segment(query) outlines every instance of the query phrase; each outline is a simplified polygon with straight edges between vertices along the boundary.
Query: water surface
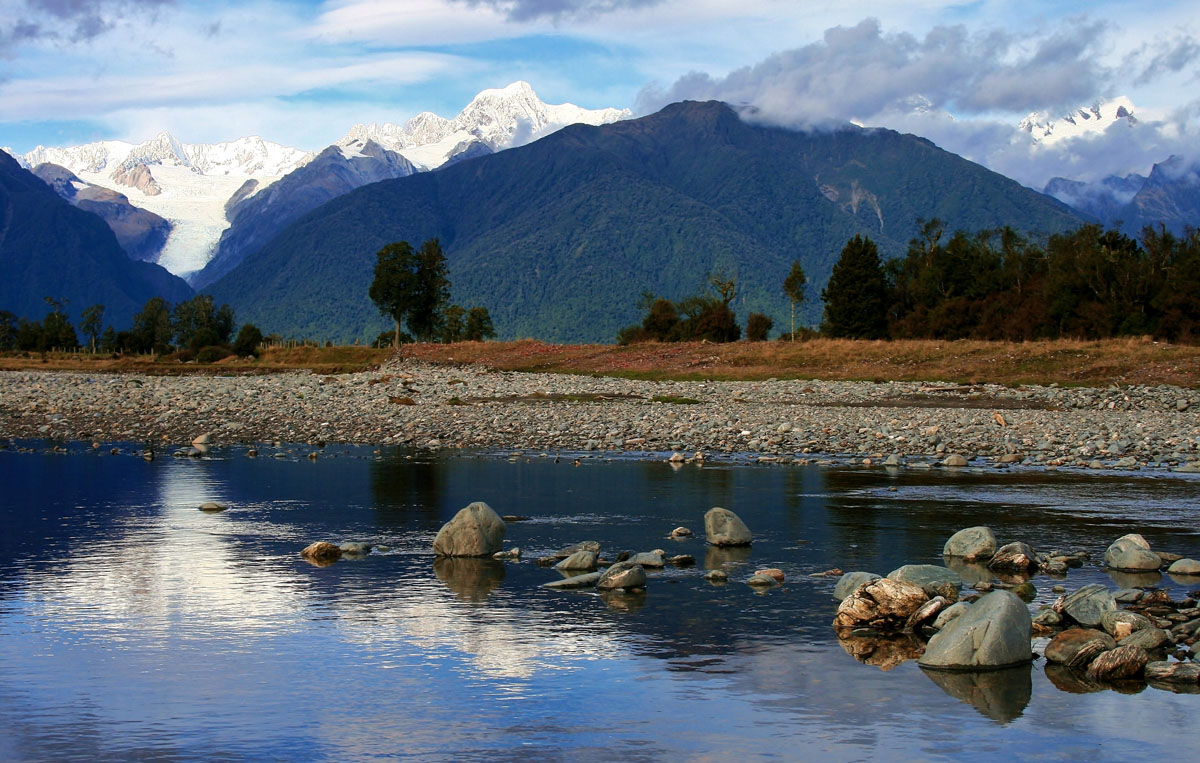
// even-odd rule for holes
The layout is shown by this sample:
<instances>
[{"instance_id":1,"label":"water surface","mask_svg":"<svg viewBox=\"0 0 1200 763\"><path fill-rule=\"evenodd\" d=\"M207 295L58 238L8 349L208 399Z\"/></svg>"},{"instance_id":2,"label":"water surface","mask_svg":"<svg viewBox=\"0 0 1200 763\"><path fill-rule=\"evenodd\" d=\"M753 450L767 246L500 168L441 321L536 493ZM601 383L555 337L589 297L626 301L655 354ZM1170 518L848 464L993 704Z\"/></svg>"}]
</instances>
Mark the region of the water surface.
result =
<instances>
[{"instance_id":1,"label":"water surface","mask_svg":"<svg viewBox=\"0 0 1200 763\"><path fill-rule=\"evenodd\" d=\"M1041 663L984 679L924 673L911 660L886 671L854 660L831 632L833 579L809 576L833 567L887 572L904 563L939 563L944 539L961 527L988 523L1002 541L1025 540L1040 549L1087 549L1098 561L1109 541L1139 531L1157 548L1200 557L1200 481L1169 475L1094 475L1012 470L923 471L731 464L677 467L649 461L490 456L439 457L389 450L331 448L310 462L305 446L261 449L256 460L237 449L217 450L210 459L140 459L129 446L116 455L72 445L69 453L0 451L0 757L6 760L82 759L350 759L383 758L611 760L766 758L798 759L1112 758L1171 755L1199 741L1200 697L1155 690L1074 694L1056 689ZM652 573L644 597L539 589L559 573L532 565L531 558L586 538L600 541L607 551L660 549L696 555L698 567ZM525 550L522 563L433 559L432 536L459 508L476 499L531 520L510 524L506 543ZM752 550L725 552L665 537L678 524L702 533L702 513L715 504L736 510L756 534ZM1179 599L1200 584L1163 575L1115 580L1094 564L1058 580L1037 576L1038 603L1053 601L1052 584L1161 585ZM389 550L322 568L301 561L297 551L314 540L371 542ZM762 565L783 568L788 582L762 595L740 582ZM700 576L717 565L731 573L728 585L711 585ZM232 506L218 515L196 510L207 499Z\"/></svg>"}]
</instances>

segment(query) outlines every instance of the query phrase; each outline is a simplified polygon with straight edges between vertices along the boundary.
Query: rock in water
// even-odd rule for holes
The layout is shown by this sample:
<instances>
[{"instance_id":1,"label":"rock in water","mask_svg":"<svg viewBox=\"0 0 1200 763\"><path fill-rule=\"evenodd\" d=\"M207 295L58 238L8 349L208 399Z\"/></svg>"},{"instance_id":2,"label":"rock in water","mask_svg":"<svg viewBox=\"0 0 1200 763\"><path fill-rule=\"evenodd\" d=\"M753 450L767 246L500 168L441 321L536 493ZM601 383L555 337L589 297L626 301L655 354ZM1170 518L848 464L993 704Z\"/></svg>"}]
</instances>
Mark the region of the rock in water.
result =
<instances>
[{"instance_id":1,"label":"rock in water","mask_svg":"<svg viewBox=\"0 0 1200 763\"><path fill-rule=\"evenodd\" d=\"M228 507L226 504L210 501L204 503L199 506L199 510L207 512L218 512L225 511Z\"/></svg>"},{"instance_id":2,"label":"rock in water","mask_svg":"<svg viewBox=\"0 0 1200 763\"><path fill-rule=\"evenodd\" d=\"M988 565L989 569L1003 571L1024 572L1036 568L1037 564L1035 552L1029 545L1021 542L1017 542L1004 545L996 551Z\"/></svg>"},{"instance_id":3,"label":"rock in water","mask_svg":"<svg viewBox=\"0 0 1200 763\"><path fill-rule=\"evenodd\" d=\"M343 554L360 556L369 554L372 548L371 544L364 542L348 542L340 545L339 547Z\"/></svg>"},{"instance_id":4,"label":"rock in water","mask_svg":"<svg viewBox=\"0 0 1200 763\"><path fill-rule=\"evenodd\" d=\"M1116 642L1110 635L1098 630L1077 627L1065 630L1056 635L1047 645L1044 651L1044 655L1047 661L1083 670L1100 654L1116 647Z\"/></svg>"},{"instance_id":5,"label":"rock in water","mask_svg":"<svg viewBox=\"0 0 1200 763\"><path fill-rule=\"evenodd\" d=\"M915 564L905 565L889 573L888 578L914 584L922 587L929 597L943 596L950 603L957 601L962 585L961 577L950 569L934 565Z\"/></svg>"},{"instance_id":6,"label":"rock in water","mask_svg":"<svg viewBox=\"0 0 1200 763\"><path fill-rule=\"evenodd\" d=\"M665 565L665 561L662 555L655 552L642 552L633 555L627 560L648 568L663 568Z\"/></svg>"},{"instance_id":7,"label":"rock in water","mask_svg":"<svg viewBox=\"0 0 1200 763\"><path fill-rule=\"evenodd\" d=\"M646 587L646 574L644 568L639 564L629 561L615 563L603 572L595 584L598 590L628 589Z\"/></svg>"},{"instance_id":8,"label":"rock in water","mask_svg":"<svg viewBox=\"0 0 1200 763\"><path fill-rule=\"evenodd\" d=\"M1114 598L1103 584L1093 584L1082 587L1063 599L1062 611L1079 624L1091 627L1096 627L1100 625L1105 612L1115 611L1117 607Z\"/></svg>"},{"instance_id":9,"label":"rock in water","mask_svg":"<svg viewBox=\"0 0 1200 763\"><path fill-rule=\"evenodd\" d=\"M1114 649L1102 653L1092 661L1087 670L1087 677L1094 680L1116 680L1134 677L1140 675L1148 662L1148 655L1142 648L1135 646L1119 646Z\"/></svg>"},{"instance_id":10,"label":"rock in water","mask_svg":"<svg viewBox=\"0 0 1200 763\"><path fill-rule=\"evenodd\" d=\"M881 579L881 576L873 573L861 571L854 571L843 574L835 587L833 594L834 598L839 601L843 600L861 586L872 581Z\"/></svg>"},{"instance_id":11,"label":"rock in water","mask_svg":"<svg viewBox=\"0 0 1200 763\"><path fill-rule=\"evenodd\" d=\"M713 507L704 516L705 529L707 542L714 546L747 546L752 544L752 536L750 531L738 516L733 512L720 507Z\"/></svg>"},{"instance_id":12,"label":"rock in water","mask_svg":"<svg viewBox=\"0 0 1200 763\"><path fill-rule=\"evenodd\" d=\"M1107 549L1104 556L1104 563L1110 568L1122 571L1157 571L1162 565L1162 559L1149 548L1149 544L1138 534L1129 534L1116 540Z\"/></svg>"},{"instance_id":13,"label":"rock in water","mask_svg":"<svg viewBox=\"0 0 1200 763\"><path fill-rule=\"evenodd\" d=\"M461 510L439 530L433 544L433 551L437 556L468 557L488 556L501 550L506 528L505 522L484 502L475 502Z\"/></svg>"},{"instance_id":14,"label":"rock in water","mask_svg":"<svg viewBox=\"0 0 1200 763\"><path fill-rule=\"evenodd\" d=\"M316 542L311 544L301 551L301 556L307 560L316 564L321 565L330 564L338 560L342 554L341 549L336 545L326 542Z\"/></svg>"},{"instance_id":15,"label":"rock in water","mask_svg":"<svg viewBox=\"0 0 1200 763\"><path fill-rule=\"evenodd\" d=\"M944 546L943 556L960 558L967 562L972 562L990 559L995 553L998 547L997 541L991 529L985 526L975 526L958 531L948 539Z\"/></svg>"},{"instance_id":16,"label":"rock in water","mask_svg":"<svg viewBox=\"0 0 1200 763\"><path fill-rule=\"evenodd\" d=\"M1032 621L1027 607L1019 598L1007 591L994 591L983 596L968 609L931 638L926 650L919 660L919 664L926 668L948 670L992 670L1015 666L1032 661L1030 642L1032 631Z\"/></svg>"},{"instance_id":17,"label":"rock in water","mask_svg":"<svg viewBox=\"0 0 1200 763\"><path fill-rule=\"evenodd\" d=\"M597 564L597 554L589 550L582 550L573 554L555 565L555 569L564 570L592 570L596 568Z\"/></svg>"},{"instance_id":18,"label":"rock in water","mask_svg":"<svg viewBox=\"0 0 1200 763\"><path fill-rule=\"evenodd\" d=\"M886 579L880 579L861 586L842 601L835 616L834 627L840 634L861 627L869 627L881 632L894 632L903 629L909 619L929 598L921 587L908 583Z\"/></svg>"},{"instance_id":19,"label":"rock in water","mask_svg":"<svg viewBox=\"0 0 1200 763\"><path fill-rule=\"evenodd\" d=\"M1119 639L1117 632L1118 626L1123 624L1129 626L1127 636L1134 632L1155 627L1153 623L1145 616L1133 612L1118 610L1102 612L1100 625L1105 632Z\"/></svg>"},{"instance_id":20,"label":"rock in water","mask_svg":"<svg viewBox=\"0 0 1200 763\"><path fill-rule=\"evenodd\" d=\"M1174 561L1168 569L1168 573L1175 575L1179 575L1200 576L1200 562L1190 559L1185 558Z\"/></svg>"},{"instance_id":21,"label":"rock in water","mask_svg":"<svg viewBox=\"0 0 1200 763\"><path fill-rule=\"evenodd\" d=\"M1158 661L1147 663L1144 668L1144 677L1151 682L1163 682L1187 684L1195 684L1200 683L1200 664L1176 662Z\"/></svg>"},{"instance_id":22,"label":"rock in water","mask_svg":"<svg viewBox=\"0 0 1200 763\"><path fill-rule=\"evenodd\" d=\"M542 587L554 589L574 589L591 587L595 586L601 577L602 573L598 572L591 572L543 584Z\"/></svg>"}]
</instances>

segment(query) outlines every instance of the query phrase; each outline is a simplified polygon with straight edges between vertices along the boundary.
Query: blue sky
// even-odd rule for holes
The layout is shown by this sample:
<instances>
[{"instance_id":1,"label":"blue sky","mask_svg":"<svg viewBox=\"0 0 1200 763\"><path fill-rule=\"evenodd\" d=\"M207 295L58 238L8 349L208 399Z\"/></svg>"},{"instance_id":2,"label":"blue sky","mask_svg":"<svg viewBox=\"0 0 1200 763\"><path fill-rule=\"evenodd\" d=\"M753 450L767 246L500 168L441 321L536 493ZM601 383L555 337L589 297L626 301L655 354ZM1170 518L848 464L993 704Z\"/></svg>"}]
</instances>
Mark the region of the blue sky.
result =
<instances>
[{"instance_id":1,"label":"blue sky","mask_svg":"<svg viewBox=\"0 0 1200 763\"><path fill-rule=\"evenodd\" d=\"M1035 172L1017 167L1026 157L1004 157L1004 129L1036 109L1057 113L1117 94L1132 98L1152 140L1127 156L1095 151L1111 170L1132 169L1194 143L1200 104L1200 3L1171 0L1159 3L905 0L806 2L779 0L372 0L197 2L186 0L0 0L0 144L24 152L38 145L69 145L110 137L140 142L165 129L186 142L212 142L256 134L287 145L316 150L341 137L354 122L401 121L425 109L451 117L480 90L525 78L547 102L571 101L585 107L628 107L641 114L677 97L760 98L769 112L798 125L847 120L929 134L935 141L1013 175ZM927 121L912 120L914 103Z\"/></svg>"}]
</instances>

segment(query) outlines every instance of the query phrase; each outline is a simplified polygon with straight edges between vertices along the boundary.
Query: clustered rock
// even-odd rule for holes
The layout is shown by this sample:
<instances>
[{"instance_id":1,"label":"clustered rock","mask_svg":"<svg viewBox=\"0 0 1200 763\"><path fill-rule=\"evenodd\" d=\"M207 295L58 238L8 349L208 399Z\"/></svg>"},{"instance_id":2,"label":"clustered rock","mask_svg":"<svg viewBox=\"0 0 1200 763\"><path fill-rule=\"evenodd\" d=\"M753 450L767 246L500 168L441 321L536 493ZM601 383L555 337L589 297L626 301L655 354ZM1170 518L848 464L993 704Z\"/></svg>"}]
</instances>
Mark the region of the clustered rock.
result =
<instances>
[{"instance_id":1,"label":"clustered rock","mask_svg":"<svg viewBox=\"0 0 1200 763\"><path fill-rule=\"evenodd\" d=\"M1031 640L1034 635L1052 636L1044 651L1048 675L1058 687L1073 691L1093 691L1131 681L1169 688L1200 684L1200 669L1193 646L1200 637L1200 610L1194 597L1175 602L1160 589L1124 589L1112 594L1104 585L1092 584L1064 594L1033 617L1019 595L1022 587L1032 584L980 581L973 587L980 592L958 599L963 581L953 569L932 565L904 565L883 578L872 573L857 571L844 574L833 591L840 603L832 625L846 650L862 661L888 668L915 657L923 668L939 670L999 670L1033 660ZM990 571L1030 574L1039 570L1060 573L1079 562L1079 555L1038 554L1024 542L999 546L989 527L969 527L954 534L944 546L946 561L987 562ZM1165 552L1154 552L1142 536L1131 533L1112 542L1105 555L1105 564L1114 571L1156 571L1165 567L1177 576L1200 565Z\"/></svg>"},{"instance_id":2,"label":"clustered rock","mask_svg":"<svg viewBox=\"0 0 1200 763\"><path fill-rule=\"evenodd\" d=\"M227 377L197 376L95 375L61 372L7 372L0 393L0 436L90 441L189 442L198 430L210 433L212 443L305 442L396 444L422 448L522 448L551 451L672 453L676 464L724 454L751 454L763 462L802 463L834 456L893 467L1029 464L1121 469L1164 468L1200 472L1200 392L1173 387L1058 388L1054 387L777 380L761 382L666 382L493 371L481 366L437 366L396 359L377 371L327 376L304 373Z\"/></svg>"}]
</instances>

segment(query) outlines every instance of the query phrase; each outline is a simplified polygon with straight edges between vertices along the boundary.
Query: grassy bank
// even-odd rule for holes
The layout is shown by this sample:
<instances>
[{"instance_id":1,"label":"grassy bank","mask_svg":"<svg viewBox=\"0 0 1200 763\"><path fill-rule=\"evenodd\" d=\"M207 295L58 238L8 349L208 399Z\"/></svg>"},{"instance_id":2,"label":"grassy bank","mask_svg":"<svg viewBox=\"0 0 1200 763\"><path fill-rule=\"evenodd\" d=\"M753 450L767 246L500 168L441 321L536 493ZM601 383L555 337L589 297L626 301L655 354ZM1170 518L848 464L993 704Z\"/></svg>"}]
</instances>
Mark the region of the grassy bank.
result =
<instances>
[{"instance_id":1,"label":"grassy bank","mask_svg":"<svg viewBox=\"0 0 1200 763\"><path fill-rule=\"evenodd\" d=\"M1090 342L1064 340L1024 343L908 340L891 342L819 339L795 342L643 344L623 347L612 345L556 345L530 340L511 342L468 342L450 345L428 344L404 345L402 356L435 363L482 364L501 370L608 375L657 380L805 378L839 380L898 380L970 383L1087 385L1132 384L1200 387L1200 346L1175 345L1139 339L1119 339ZM388 359L392 351L352 346L278 348L266 350L258 360L230 358L213 364L180 363L164 357L92 355L88 353L8 354L0 356L0 370L28 369L159 374L248 374L308 370L318 373L344 373L372 369Z\"/></svg>"}]
</instances>

